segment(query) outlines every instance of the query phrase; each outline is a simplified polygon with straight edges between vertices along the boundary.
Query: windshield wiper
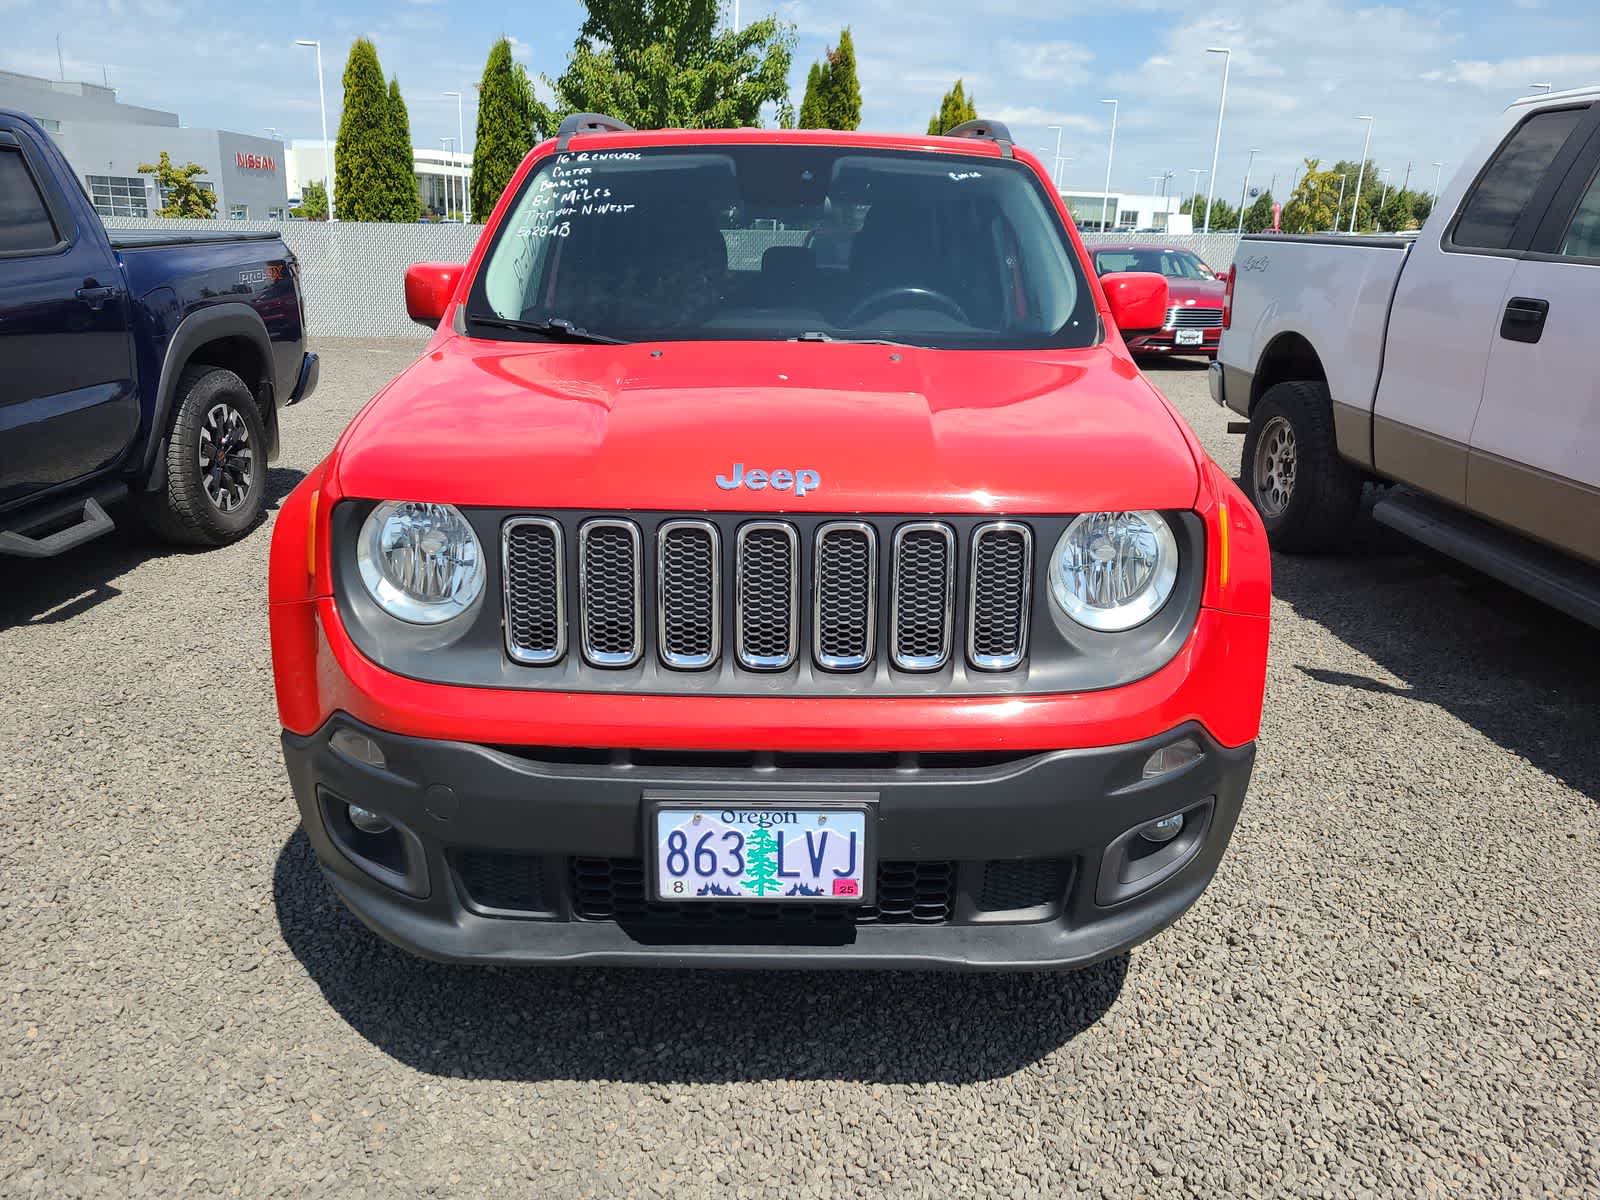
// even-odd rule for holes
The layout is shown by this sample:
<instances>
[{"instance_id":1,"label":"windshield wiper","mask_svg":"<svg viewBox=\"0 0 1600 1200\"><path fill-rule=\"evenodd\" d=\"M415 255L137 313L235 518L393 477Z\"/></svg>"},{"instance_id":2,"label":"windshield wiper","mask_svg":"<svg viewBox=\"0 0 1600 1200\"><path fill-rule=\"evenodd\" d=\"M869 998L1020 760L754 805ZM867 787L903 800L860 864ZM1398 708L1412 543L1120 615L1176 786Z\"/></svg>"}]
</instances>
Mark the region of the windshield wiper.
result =
<instances>
[{"instance_id":1,"label":"windshield wiper","mask_svg":"<svg viewBox=\"0 0 1600 1200\"><path fill-rule=\"evenodd\" d=\"M492 327L539 334L558 340L577 343L607 344L616 345L630 344L627 340L589 332L567 319L558 317L537 321L528 321L497 316L469 315L468 320L475 323Z\"/></svg>"},{"instance_id":2,"label":"windshield wiper","mask_svg":"<svg viewBox=\"0 0 1600 1200\"><path fill-rule=\"evenodd\" d=\"M926 348L907 343L881 338L845 338L833 336L821 331L805 331L787 340L794 342L803 342L893 346L907 348Z\"/></svg>"}]
</instances>

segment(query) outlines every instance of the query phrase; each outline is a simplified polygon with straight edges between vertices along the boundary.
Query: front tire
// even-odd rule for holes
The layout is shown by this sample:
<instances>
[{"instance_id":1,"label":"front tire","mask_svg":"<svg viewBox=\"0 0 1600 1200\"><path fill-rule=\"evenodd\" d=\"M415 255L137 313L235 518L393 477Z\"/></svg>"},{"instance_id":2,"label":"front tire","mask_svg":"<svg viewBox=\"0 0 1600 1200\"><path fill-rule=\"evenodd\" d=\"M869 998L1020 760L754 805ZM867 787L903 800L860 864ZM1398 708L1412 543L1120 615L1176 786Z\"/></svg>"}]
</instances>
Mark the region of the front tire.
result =
<instances>
[{"instance_id":1,"label":"front tire","mask_svg":"<svg viewBox=\"0 0 1600 1200\"><path fill-rule=\"evenodd\" d=\"M1358 508L1362 484L1361 475L1339 455L1333 421L1331 394L1324 383L1288 382L1271 386L1252 410L1242 453L1241 484L1260 514L1274 549L1293 552L1316 552L1331 549L1342 541Z\"/></svg>"},{"instance_id":2,"label":"front tire","mask_svg":"<svg viewBox=\"0 0 1600 1200\"><path fill-rule=\"evenodd\" d=\"M157 536L178 544L217 547L239 540L260 520L265 504L267 458L265 433L260 412L245 382L231 370L195 365L184 370L178 382L178 398L167 450L167 475L164 489L145 498L143 516Z\"/></svg>"}]
</instances>

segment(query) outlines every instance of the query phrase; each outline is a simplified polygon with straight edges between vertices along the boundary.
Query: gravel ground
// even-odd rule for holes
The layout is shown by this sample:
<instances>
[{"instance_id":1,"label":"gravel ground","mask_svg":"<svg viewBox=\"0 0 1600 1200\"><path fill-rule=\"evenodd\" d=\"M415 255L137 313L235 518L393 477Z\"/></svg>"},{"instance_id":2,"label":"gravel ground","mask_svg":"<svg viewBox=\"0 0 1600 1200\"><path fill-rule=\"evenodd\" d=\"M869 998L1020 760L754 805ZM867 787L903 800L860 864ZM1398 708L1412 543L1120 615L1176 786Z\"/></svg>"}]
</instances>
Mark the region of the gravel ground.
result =
<instances>
[{"instance_id":1,"label":"gravel ground","mask_svg":"<svg viewBox=\"0 0 1600 1200\"><path fill-rule=\"evenodd\" d=\"M222 553L174 554L119 534L54 563L13 563L0 607L0 1124L0 1192L9 1195L336 1194L761 1195L1594 1195L1600 1191L1600 874L1600 637L1485 582L1445 568L1368 523L1344 556L1275 562L1274 641L1258 770L1235 841L1210 892L1179 926L1128 956L1075 976L770 975L456 969L416 961L368 936L331 898L299 833L277 746L263 602L267 527ZM280 497L327 448L358 405L416 352L402 345L326 345L321 393L285 417L286 456L272 477ZM1152 369L1220 461L1235 467L1239 450L1195 365Z\"/></svg>"}]
</instances>

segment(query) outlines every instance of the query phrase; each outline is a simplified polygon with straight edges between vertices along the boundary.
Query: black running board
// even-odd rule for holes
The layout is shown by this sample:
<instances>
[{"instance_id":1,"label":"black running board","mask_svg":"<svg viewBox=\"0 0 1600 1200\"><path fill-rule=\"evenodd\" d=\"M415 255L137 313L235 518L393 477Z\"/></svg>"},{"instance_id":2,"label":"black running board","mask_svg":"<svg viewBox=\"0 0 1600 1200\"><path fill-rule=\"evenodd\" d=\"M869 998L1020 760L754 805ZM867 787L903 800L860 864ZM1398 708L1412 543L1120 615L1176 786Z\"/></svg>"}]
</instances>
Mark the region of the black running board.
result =
<instances>
[{"instance_id":1,"label":"black running board","mask_svg":"<svg viewBox=\"0 0 1600 1200\"><path fill-rule=\"evenodd\" d=\"M1600 569L1407 488L1394 488L1374 506L1375 520L1589 625L1600 629Z\"/></svg>"},{"instance_id":2,"label":"black running board","mask_svg":"<svg viewBox=\"0 0 1600 1200\"><path fill-rule=\"evenodd\" d=\"M73 524L43 537L36 538L25 533L12 530L0 530L0 553L31 558L46 558L56 556L112 531L114 523L95 498L83 500L77 519Z\"/></svg>"}]
</instances>

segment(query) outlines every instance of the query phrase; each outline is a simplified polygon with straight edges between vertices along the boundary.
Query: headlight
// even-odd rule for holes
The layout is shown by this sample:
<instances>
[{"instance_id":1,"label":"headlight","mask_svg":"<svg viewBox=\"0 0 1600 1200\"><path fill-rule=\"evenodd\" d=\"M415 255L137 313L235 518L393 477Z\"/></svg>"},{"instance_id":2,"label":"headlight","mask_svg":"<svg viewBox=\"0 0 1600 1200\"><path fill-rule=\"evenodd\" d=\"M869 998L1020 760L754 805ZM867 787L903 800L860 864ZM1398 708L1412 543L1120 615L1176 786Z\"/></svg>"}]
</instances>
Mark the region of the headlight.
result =
<instances>
[{"instance_id":1,"label":"headlight","mask_svg":"<svg viewBox=\"0 0 1600 1200\"><path fill-rule=\"evenodd\" d=\"M464 613L483 591L485 571L481 546L469 523L454 506L427 503L383 502L365 520L358 539L357 557L360 574L372 598L390 615L410 623L428 625L441 623Z\"/></svg>"},{"instance_id":2,"label":"headlight","mask_svg":"<svg viewBox=\"0 0 1600 1200\"><path fill-rule=\"evenodd\" d=\"M1157 613L1171 594L1177 574L1178 556L1176 541L1166 520L1154 511L1086 513L1073 520L1057 543L1050 562L1050 592L1057 606L1073 620L1097 631L1116 632L1134 628Z\"/></svg>"}]
</instances>

